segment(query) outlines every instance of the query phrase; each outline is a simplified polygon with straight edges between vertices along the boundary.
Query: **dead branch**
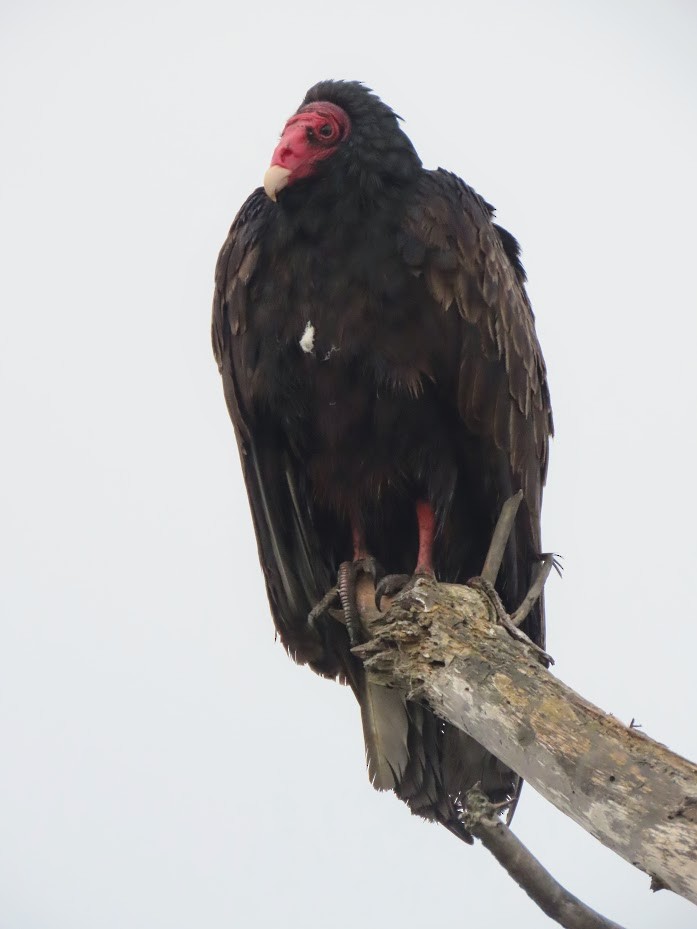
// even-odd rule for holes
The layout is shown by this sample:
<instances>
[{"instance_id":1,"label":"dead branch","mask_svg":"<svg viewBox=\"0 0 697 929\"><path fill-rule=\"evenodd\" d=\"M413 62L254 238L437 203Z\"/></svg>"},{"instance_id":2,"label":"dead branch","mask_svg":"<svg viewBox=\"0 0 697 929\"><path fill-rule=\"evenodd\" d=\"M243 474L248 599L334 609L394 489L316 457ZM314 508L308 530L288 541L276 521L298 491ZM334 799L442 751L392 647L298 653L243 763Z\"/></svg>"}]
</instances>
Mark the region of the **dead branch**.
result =
<instances>
[{"instance_id":1,"label":"dead branch","mask_svg":"<svg viewBox=\"0 0 697 929\"><path fill-rule=\"evenodd\" d=\"M498 519L481 574L482 578L490 583L495 584L509 538L511 534L517 513L523 498L522 489L509 498L504 504L499 515Z\"/></svg>"},{"instance_id":2,"label":"dead branch","mask_svg":"<svg viewBox=\"0 0 697 929\"><path fill-rule=\"evenodd\" d=\"M559 884L499 817L496 809L481 791L475 788L467 792L466 809L463 819L468 829L494 856L509 874L545 913L566 929L623 929L616 923L607 919L590 908Z\"/></svg>"},{"instance_id":3,"label":"dead branch","mask_svg":"<svg viewBox=\"0 0 697 929\"><path fill-rule=\"evenodd\" d=\"M465 731L519 774L542 795L607 846L652 877L653 886L666 887L697 904L697 766L592 705L552 675L527 644L516 640L497 622L490 600L480 590L421 579L412 589L397 597L385 614L376 611L369 582L359 589L361 618L372 639L355 650L364 661L371 682L404 690L410 699L427 705L440 717Z\"/></svg>"}]
</instances>

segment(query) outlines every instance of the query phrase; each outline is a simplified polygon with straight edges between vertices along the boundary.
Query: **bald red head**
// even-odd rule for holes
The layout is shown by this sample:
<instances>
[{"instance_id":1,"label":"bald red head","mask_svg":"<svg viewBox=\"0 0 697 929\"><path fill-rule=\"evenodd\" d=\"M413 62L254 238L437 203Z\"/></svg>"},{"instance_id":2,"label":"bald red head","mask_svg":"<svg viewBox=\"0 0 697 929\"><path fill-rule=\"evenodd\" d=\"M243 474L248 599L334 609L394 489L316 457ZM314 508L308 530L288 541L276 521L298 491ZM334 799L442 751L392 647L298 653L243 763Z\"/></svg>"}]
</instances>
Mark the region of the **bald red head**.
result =
<instances>
[{"instance_id":1,"label":"bald red head","mask_svg":"<svg viewBox=\"0 0 697 929\"><path fill-rule=\"evenodd\" d=\"M306 105L287 121L278 144L272 156L271 165L264 176L264 189L273 201L282 189L295 181L312 175L317 164L333 154L340 143L350 135L351 126L349 118L344 110L332 103L321 101Z\"/></svg>"}]
</instances>

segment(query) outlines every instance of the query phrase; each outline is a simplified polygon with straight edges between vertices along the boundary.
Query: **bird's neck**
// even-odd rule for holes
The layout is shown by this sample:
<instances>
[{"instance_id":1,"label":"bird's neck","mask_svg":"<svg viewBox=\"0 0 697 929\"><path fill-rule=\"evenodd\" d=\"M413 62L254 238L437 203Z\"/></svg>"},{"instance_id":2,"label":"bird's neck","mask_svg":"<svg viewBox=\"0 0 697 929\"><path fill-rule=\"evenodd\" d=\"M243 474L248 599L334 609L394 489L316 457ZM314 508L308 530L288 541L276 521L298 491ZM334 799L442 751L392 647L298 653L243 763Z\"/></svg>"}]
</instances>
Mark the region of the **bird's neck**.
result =
<instances>
[{"instance_id":1,"label":"bird's neck","mask_svg":"<svg viewBox=\"0 0 697 929\"><path fill-rule=\"evenodd\" d=\"M309 241L332 239L351 241L364 230L396 226L409 199L410 184L389 185L368 190L354 179L345 179L313 189L308 183L303 190L299 184L297 190L289 190L281 207L282 226L289 237L298 237Z\"/></svg>"}]
</instances>

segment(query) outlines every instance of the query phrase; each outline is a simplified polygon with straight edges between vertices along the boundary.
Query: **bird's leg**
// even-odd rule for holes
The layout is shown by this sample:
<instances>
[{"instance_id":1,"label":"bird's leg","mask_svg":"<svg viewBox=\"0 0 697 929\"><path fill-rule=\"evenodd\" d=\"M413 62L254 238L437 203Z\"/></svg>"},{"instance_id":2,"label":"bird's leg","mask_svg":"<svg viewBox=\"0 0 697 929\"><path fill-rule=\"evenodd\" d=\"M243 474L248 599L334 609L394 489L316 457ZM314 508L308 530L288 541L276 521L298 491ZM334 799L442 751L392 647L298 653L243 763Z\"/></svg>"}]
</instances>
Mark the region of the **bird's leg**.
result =
<instances>
[{"instance_id":1,"label":"bird's leg","mask_svg":"<svg viewBox=\"0 0 697 929\"><path fill-rule=\"evenodd\" d=\"M383 572L375 558L369 554L367 547L364 528L360 518L352 517L351 522L353 546L353 560L344 562L339 567L337 586L338 593L344 612L351 647L364 643L364 639L357 599L357 579L362 573L371 577L375 584Z\"/></svg>"},{"instance_id":2,"label":"bird's leg","mask_svg":"<svg viewBox=\"0 0 697 929\"><path fill-rule=\"evenodd\" d=\"M376 587L376 606L381 609L381 598L409 589L418 579L427 577L435 580L435 573L433 565L433 549L436 527L436 520L433 508L429 502L424 500L418 500L415 505L418 528L418 535L419 543L416 567L413 575L386 575Z\"/></svg>"},{"instance_id":3,"label":"bird's leg","mask_svg":"<svg viewBox=\"0 0 697 929\"><path fill-rule=\"evenodd\" d=\"M308 615L308 623L315 628L320 616L329 609L336 606L341 606L352 646L362 644L363 640L356 594L356 585L359 574L370 575L375 583L383 572L376 560L368 552L363 525L359 518L351 517L353 552L353 560L344 562L339 566L337 582L313 608Z\"/></svg>"},{"instance_id":4,"label":"bird's leg","mask_svg":"<svg viewBox=\"0 0 697 929\"><path fill-rule=\"evenodd\" d=\"M435 577L433 565L433 547L435 535L436 523L435 514L432 506L427 501L419 500L416 504L416 510L419 538L419 545L415 575Z\"/></svg>"}]
</instances>

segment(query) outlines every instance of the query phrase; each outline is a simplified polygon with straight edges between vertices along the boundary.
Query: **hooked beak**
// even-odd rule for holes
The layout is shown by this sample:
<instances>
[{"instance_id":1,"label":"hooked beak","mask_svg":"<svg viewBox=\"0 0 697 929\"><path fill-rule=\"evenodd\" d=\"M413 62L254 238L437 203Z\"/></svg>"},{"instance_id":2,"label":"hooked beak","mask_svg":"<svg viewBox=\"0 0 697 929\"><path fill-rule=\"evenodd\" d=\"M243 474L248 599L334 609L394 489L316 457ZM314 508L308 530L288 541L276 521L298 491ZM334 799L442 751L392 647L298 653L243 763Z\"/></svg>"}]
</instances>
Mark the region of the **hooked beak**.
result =
<instances>
[{"instance_id":1,"label":"hooked beak","mask_svg":"<svg viewBox=\"0 0 697 929\"><path fill-rule=\"evenodd\" d=\"M287 186L291 170L280 165L276 164L272 164L267 170L264 176L263 185L265 191L267 195L272 201L276 202L278 193Z\"/></svg>"}]
</instances>

